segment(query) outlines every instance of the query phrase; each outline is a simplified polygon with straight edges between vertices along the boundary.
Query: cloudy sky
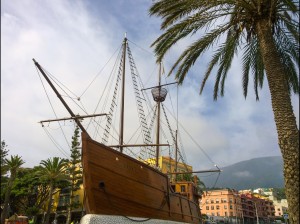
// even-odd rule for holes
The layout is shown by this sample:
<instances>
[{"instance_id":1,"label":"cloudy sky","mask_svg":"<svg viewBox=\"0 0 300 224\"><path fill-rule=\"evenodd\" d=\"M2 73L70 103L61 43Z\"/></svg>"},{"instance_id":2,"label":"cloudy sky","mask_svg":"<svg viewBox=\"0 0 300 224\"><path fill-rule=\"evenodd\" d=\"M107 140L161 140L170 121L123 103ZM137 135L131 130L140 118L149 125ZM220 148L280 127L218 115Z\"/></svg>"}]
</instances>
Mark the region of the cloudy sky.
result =
<instances>
[{"instance_id":1,"label":"cloudy sky","mask_svg":"<svg viewBox=\"0 0 300 224\"><path fill-rule=\"evenodd\" d=\"M39 0L7 1L3 0L1 4L1 140L5 140L11 155L19 154L25 161L27 166L38 165L41 160L56 156L65 157L68 149L58 150L38 122L39 121L53 118L53 113L32 60L33 57L47 70L80 96L105 64L121 44L126 32L133 51L139 55L135 57L140 74L149 73L153 79L157 79L151 66L155 66L153 51L150 47L151 43L161 34L160 28L160 19L153 17L149 17L148 10L152 0L129 0L99 1ZM240 63L237 57L231 68L226 83L225 96L217 101L213 101L212 90L214 78L210 79L202 95L199 95L199 88L210 54L197 61L184 83L179 89L179 112L180 121L198 145L189 144L185 149L187 160L195 169L209 169L215 164L221 167L252 158L259 157L280 155L267 81L260 93L260 102L255 101L252 83L250 83L248 98L244 99L242 92ZM191 40L187 39L177 44L166 57L164 63L165 72L169 70L176 57ZM299 124L299 107L298 96L292 95L292 101ZM68 117L67 112L63 109L59 117ZM174 77L170 76L167 81L174 82ZM56 126L50 126L51 131L55 132ZM94 87L101 91L100 85ZM145 76L146 82L150 79Z\"/></svg>"}]
</instances>

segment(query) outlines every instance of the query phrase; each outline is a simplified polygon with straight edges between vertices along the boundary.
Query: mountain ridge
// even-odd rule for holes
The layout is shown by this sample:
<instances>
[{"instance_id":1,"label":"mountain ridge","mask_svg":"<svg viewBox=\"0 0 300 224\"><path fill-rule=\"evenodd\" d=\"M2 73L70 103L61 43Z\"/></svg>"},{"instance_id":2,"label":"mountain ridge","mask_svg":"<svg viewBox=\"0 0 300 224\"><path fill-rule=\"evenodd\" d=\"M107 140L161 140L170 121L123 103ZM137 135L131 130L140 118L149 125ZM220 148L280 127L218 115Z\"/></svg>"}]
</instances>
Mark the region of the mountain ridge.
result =
<instances>
[{"instance_id":1,"label":"mountain ridge","mask_svg":"<svg viewBox=\"0 0 300 224\"><path fill-rule=\"evenodd\" d=\"M283 165L283 160L281 156L270 156L268 157L264 157L254 158L236 163L225 167L221 168L222 171L219 176L217 175L213 175L205 177L199 175L199 177L204 183L208 188L230 188L238 190L246 189L265 188L284 188Z\"/></svg>"}]
</instances>

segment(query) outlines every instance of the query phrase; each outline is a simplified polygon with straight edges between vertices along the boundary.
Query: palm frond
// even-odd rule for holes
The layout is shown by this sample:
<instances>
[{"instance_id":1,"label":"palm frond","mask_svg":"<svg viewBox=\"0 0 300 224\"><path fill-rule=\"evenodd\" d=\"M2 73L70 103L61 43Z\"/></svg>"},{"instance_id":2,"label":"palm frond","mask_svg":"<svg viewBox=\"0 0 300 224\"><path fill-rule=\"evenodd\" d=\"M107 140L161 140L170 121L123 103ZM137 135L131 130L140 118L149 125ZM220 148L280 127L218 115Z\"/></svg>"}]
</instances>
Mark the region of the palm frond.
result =
<instances>
[{"instance_id":1,"label":"palm frond","mask_svg":"<svg viewBox=\"0 0 300 224\"><path fill-rule=\"evenodd\" d=\"M212 70L215 66L219 60L222 54L222 51L223 47L221 48L219 48L215 54L213 56L211 61L210 62L206 71L203 79L201 85L200 90L200 94L201 94L203 90L207 80L210 75Z\"/></svg>"},{"instance_id":2,"label":"palm frond","mask_svg":"<svg viewBox=\"0 0 300 224\"><path fill-rule=\"evenodd\" d=\"M243 77L242 79L243 93L244 96L246 99L248 91L249 75L250 70L253 65L255 56L255 51L256 39L253 39L246 45L245 46L242 59L242 63Z\"/></svg>"},{"instance_id":3,"label":"palm frond","mask_svg":"<svg viewBox=\"0 0 300 224\"><path fill-rule=\"evenodd\" d=\"M217 16L210 17L199 13L187 18L186 19L171 27L163 34L156 40L153 42L151 46L155 46L155 53L157 57L157 62L161 61L166 52L174 45L180 40L187 36L187 35L192 34L203 28L205 26L209 26L209 25L213 20L217 19Z\"/></svg>"},{"instance_id":4,"label":"palm frond","mask_svg":"<svg viewBox=\"0 0 300 224\"><path fill-rule=\"evenodd\" d=\"M185 76L190 68L195 62L200 55L207 50L210 46L216 42L218 38L222 35L230 28L230 24L226 24L222 27L220 27L207 34L203 37L191 45L182 53L178 59L174 64L169 73L169 75L171 74L176 67L180 64L180 65L175 75L176 78L181 84L185 77Z\"/></svg>"},{"instance_id":5,"label":"palm frond","mask_svg":"<svg viewBox=\"0 0 300 224\"><path fill-rule=\"evenodd\" d=\"M221 86L220 95L224 97L224 89L225 81L227 74L228 71L231 65L236 49L239 44L239 39L240 33L234 31L236 30L232 29L228 31L228 32L224 47L222 50L222 55L220 59L220 64L217 76L217 79L215 83L214 92L214 100L217 100L218 96L219 88L219 83L221 80Z\"/></svg>"},{"instance_id":6,"label":"palm frond","mask_svg":"<svg viewBox=\"0 0 300 224\"><path fill-rule=\"evenodd\" d=\"M214 89L214 99L217 99L219 93L224 96L225 82L234 54L237 53L237 47L240 46L244 49L242 60L242 74L243 95L247 97L250 71L253 76L254 88L256 99L259 101L258 90L263 87L265 72L265 67L262 56L258 36L257 24L262 20L266 21L272 32L276 47L280 56L281 64L284 68L290 88L294 92L299 93L299 73L296 68L299 68L299 22L295 19L299 17L299 7L296 3L299 1L287 0L282 1L274 0L265 1L229 0L224 1L214 0L207 1L191 0L182 0L178 1L170 0L156 0L150 10L150 14L159 16L163 19L162 28L165 32L151 44L155 47L155 52L157 57L157 61L161 61L169 49L181 40L200 31L205 33L186 48L173 65L168 75L169 75L176 69L175 77L181 84L189 71L194 64L198 57L202 56L209 48L216 47L216 52L213 56L203 77L200 89L201 94L209 76L215 67L219 66L216 72L216 77ZM217 41L227 33L232 37L228 36L224 43L219 44Z\"/></svg>"}]
</instances>

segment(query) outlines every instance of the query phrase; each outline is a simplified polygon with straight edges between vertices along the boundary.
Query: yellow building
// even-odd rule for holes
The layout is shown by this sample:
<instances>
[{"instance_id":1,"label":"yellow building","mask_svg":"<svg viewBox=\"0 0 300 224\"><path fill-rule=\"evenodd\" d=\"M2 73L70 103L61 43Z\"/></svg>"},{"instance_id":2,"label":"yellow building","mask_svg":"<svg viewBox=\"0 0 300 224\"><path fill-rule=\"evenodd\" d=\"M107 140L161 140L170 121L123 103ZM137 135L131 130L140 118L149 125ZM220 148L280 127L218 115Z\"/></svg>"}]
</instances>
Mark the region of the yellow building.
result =
<instances>
[{"instance_id":1,"label":"yellow building","mask_svg":"<svg viewBox=\"0 0 300 224\"><path fill-rule=\"evenodd\" d=\"M193 170L192 166L185 164L186 163L177 162L177 165L176 163L176 161L172 158L168 156L160 156L159 159L158 164L162 172L166 174L169 174L170 178L171 181L174 181L176 176L175 174L171 174L169 173L173 173L178 172L178 173L183 172L192 172ZM151 165L155 165L155 159L150 159L146 160L146 162ZM176 167L177 166L177 170L176 172ZM180 173L179 175L181 175Z\"/></svg>"},{"instance_id":2,"label":"yellow building","mask_svg":"<svg viewBox=\"0 0 300 224\"><path fill-rule=\"evenodd\" d=\"M197 182L198 178L192 174L193 168L193 167L184 163L179 162L175 163L177 162L169 156L161 156L160 158L159 156L158 167L159 165L161 171L169 176L171 183L171 187L174 192L179 193L184 196L191 200L195 200L198 201L201 195L197 187ZM155 165L155 159L150 159L146 161L146 162L151 165Z\"/></svg>"}]
</instances>

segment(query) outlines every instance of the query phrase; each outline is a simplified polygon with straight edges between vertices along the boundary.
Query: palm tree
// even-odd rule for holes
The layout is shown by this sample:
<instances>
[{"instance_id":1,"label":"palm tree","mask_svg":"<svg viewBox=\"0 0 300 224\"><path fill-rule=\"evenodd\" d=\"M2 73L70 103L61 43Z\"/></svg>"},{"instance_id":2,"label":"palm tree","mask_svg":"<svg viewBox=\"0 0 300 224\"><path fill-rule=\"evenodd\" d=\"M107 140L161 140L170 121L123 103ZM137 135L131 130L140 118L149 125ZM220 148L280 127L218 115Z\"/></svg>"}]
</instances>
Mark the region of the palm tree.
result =
<instances>
[{"instance_id":1,"label":"palm tree","mask_svg":"<svg viewBox=\"0 0 300 224\"><path fill-rule=\"evenodd\" d=\"M9 214L9 208L10 196L13 184L17 176L17 173L21 166L25 163L22 159L22 158L17 155L15 156L11 156L10 159L4 159L4 162L7 168L10 173L10 176L7 183L5 195L4 204L3 210L1 216L1 223L4 223Z\"/></svg>"},{"instance_id":2,"label":"palm tree","mask_svg":"<svg viewBox=\"0 0 300 224\"><path fill-rule=\"evenodd\" d=\"M200 56L214 45L218 47L213 55L204 74L200 90L202 92L207 80L216 66L217 68L214 89L214 100L218 99L218 94L224 96L224 85L226 77L234 56L240 50L242 57L242 75L244 95L246 98L247 94L250 70L253 74L254 86L257 100L259 100L258 93L258 88L262 88L265 74L268 82L272 105L278 136L278 140L284 162L284 173L286 194L289 206L289 214L291 223L299 223L299 133L290 98L291 91L299 95L299 22L299 1L287 0L207 0L182 0L178 1L170 0L156 0L149 10L150 14L162 17L161 29L165 31L162 35L155 40L153 44L158 61L162 60L168 50L180 40L189 35L198 33L199 38L186 49L179 57L171 69L169 75L176 70L176 77L181 84L189 70Z\"/></svg>"},{"instance_id":3,"label":"palm tree","mask_svg":"<svg viewBox=\"0 0 300 224\"><path fill-rule=\"evenodd\" d=\"M44 224L48 224L49 222L50 214L52 206L52 198L57 182L58 182L67 178L66 174L65 173L65 169L67 164L65 159L62 159L58 157L54 157L46 160L42 160L39 165L41 165L39 173L40 177L44 179L48 182L49 186L49 196L46 215L45 217Z\"/></svg>"}]
</instances>

